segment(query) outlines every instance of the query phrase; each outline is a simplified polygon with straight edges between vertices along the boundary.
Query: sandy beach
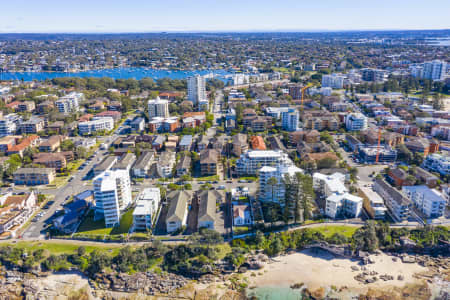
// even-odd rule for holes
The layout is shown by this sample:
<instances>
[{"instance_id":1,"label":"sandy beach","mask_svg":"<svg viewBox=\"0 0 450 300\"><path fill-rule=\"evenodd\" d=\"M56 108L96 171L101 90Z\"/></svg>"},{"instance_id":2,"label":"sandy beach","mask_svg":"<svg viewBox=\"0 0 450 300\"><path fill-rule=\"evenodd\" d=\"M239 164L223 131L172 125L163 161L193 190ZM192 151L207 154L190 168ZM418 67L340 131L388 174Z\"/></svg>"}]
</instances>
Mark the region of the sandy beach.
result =
<instances>
[{"instance_id":1,"label":"sandy beach","mask_svg":"<svg viewBox=\"0 0 450 300\"><path fill-rule=\"evenodd\" d=\"M274 258L274 262L267 264L262 271L255 272L249 271L246 275L250 281L250 286L260 287L273 286L288 286L299 283L303 283L310 289L316 289L327 286L334 286L338 288L345 286L355 291L361 292L365 292L369 287L374 288L393 286L401 287L408 283L415 283L421 281L413 276L416 273L427 271L427 268L414 263L410 264L403 263L399 260L393 261L392 257L385 254L373 255L371 256L376 263L365 266L368 272L375 271L380 275L387 274L393 276L394 280L385 282L381 280L370 284L363 284L353 278L362 271L352 271L352 266L362 270L358 260L341 259L323 251L317 252L310 249L301 252L277 257ZM398 275L402 275L404 280L397 280ZM251 273L262 274L255 276L251 276Z\"/></svg>"}]
</instances>

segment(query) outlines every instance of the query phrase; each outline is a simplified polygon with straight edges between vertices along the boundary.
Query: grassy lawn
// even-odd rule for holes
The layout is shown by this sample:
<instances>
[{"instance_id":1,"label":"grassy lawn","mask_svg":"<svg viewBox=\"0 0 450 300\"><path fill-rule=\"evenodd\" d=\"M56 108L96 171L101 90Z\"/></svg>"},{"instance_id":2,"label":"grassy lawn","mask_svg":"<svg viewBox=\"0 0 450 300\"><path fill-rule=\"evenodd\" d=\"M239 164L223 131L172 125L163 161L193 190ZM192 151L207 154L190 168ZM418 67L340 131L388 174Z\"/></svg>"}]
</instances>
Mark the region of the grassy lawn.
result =
<instances>
[{"instance_id":1,"label":"grassy lawn","mask_svg":"<svg viewBox=\"0 0 450 300\"><path fill-rule=\"evenodd\" d=\"M54 181L50 184L47 186L51 187L55 186L54 187L58 188L66 184L69 178L69 176L56 176Z\"/></svg>"},{"instance_id":2,"label":"grassy lawn","mask_svg":"<svg viewBox=\"0 0 450 300\"><path fill-rule=\"evenodd\" d=\"M106 228L105 225L104 220L102 219L94 221L94 211L90 211L89 213L80 225L77 233L85 235L113 235L124 234L128 233L133 221L132 212L133 214L134 209L131 209L123 214L118 227L110 228Z\"/></svg>"},{"instance_id":3,"label":"grassy lawn","mask_svg":"<svg viewBox=\"0 0 450 300\"><path fill-rule=\"evenodd\" d=\"M332 237L331 236L336 233L339 233L349 238L351 238L354 233L358 228L359 227L340 225L326 225L328 226L324 226L313 228L309 228L309 230L317 232L321 232L326 238Z\"/></svg>"},{"instance_id":4,"label":"grassy lawn","mask_svg":"<svg viewBox=\"0 0 450 300\"><path fill-rule=\"evenodd\" d=\"M79 244L64 243L59 241L50 241L28 242L23 241L13 244L9 241L4 243L0 241L0 246L5 246L7 245L19 248L26 249L29 251L33 251L38 249L42 249L47 250L52 254L64 254L62 253L70 254L74 254L80 246ZM117 253L120 247L121 246L114 246L104 244L106 245L90 246L85 246L87 252L89 253L96 249L97 249L114 253Z\"/></svg>"},{"instance_id":5,"label":"grassy lawn","mask_svg":"<svg viewBox=\"0 0 450 300\"><path fill-rule=\"evenodd\" d=\"M80 233L88 235L108 235L112 232L112 228L105 228L105 224L103 219L98 220L94 221L94 212L92 209L80 225L79 229L78 229L77 233Z\"/></svg>"},{"instance_id":6,"label":"grassy lawn","mask_svg":"<svg viewBox=\"0 0 450 300\"><path fill-rule=\"evenodd\" d=\"M219 176L217 175L213 175L211 176L199 177L193 178L197 181L217 181L219 180Z\"/></svg>"},{"instance_id":7,"label":"grassy lawn","mask_svg":"<svg viewBox=\"0 0 450 300\"><path fill-rule=\"evenodd\" d=\"M249 181L247 180L253 181L257 181L258 179L257 177L253 176L247 176L245 177L240 177L239 180L245 180Z\"/></svg>"},{"instance_id":8,"label":"grassy lawn","mask_svg":"<svg viewBox=\"0 0 450 300\"><path fill-rule=\"evenodd\" d=\"M85 160L82 159L76 160L72 162L69 162L67 165L67 171L68 169L69 173L71 173L78 170L78 169Z\"/></svg>"},{"instance_id":9,"label":"grassy lawn","mask_svg":"<svg viewBox=\"0 0 450 300\"><path fill-rule=\"evenodd\" d=\"M110 234L114 235L115 234L127 234L132 225L133 221L133 216L132 216L134 209L130 209L122 215L119 226L114 228L113 229Z\"/></svg>"},{"instance_id":10,"label":"grassy lawn","mask_svg":"<svg viewBox=\"0 0 450 300\"><path fill-rule=\"evenodd\" d=\"M237 227L234 227L233 230L234 234L237 235L248 233L249 229L247 226L241 226Z\"/></svg>"}]
</instances>

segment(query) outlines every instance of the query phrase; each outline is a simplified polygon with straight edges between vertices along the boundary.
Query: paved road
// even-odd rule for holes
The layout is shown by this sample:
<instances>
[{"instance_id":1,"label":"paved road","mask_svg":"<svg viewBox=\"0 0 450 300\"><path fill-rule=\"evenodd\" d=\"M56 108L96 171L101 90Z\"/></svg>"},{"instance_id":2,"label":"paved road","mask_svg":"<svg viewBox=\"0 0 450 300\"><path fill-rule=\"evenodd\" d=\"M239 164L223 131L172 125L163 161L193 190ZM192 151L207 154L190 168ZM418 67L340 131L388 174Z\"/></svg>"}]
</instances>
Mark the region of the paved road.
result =
<instances>
[{"instance_id":1,"label":"paved road","mask_svg":"<svg viewBox=\"0 0 450 300\"><path fill-rule=\"evenodd\" d=\"M54 202L45 212L44 216L39 221L31 223L23 235L24 238L44 238L44 230L51 218L58 209L62 209L62 205L67 197L75 195L91 188L90 186L86 186L86 181L82 180L92 168L92 167L103 159L105 155L105 151L96 151L93 158L83 170L78 171L73 175L73 179L61 188L53 189L42 189L37 191L43 194L50 194L56 196L53 200Z\"/></svg>"}]
</instances>

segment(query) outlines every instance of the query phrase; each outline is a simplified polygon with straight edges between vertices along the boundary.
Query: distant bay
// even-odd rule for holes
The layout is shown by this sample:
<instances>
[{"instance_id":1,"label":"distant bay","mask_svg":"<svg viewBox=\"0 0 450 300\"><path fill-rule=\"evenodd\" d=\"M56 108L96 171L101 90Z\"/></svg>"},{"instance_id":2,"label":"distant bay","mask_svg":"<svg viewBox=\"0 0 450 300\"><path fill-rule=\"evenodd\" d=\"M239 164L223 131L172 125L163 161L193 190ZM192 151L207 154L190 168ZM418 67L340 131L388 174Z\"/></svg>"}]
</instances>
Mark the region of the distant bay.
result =
<instances>
[{"instance_id":1,"label":"distant bay","mask_svg":"<svg viewBox=\"0 0 450 300\"><path fill-rule=\"evenodd\" d=\"M231 73L225 70L200 70L196 71L178 70L165 70L139 67L135 68L123 68L105 69L84 71L72 72L0 72L0 80L16 80L31 81L36 80L41 81L49 79L64 77L109 77L115 79L128 79L133 78L139 80L146 77L151 78L155 80L163 78L178 79L184 79L193 75L208 75L210 74L215 77L220 79L224 79L226 75L230 75Z\"/></svg>"}]
</instances>

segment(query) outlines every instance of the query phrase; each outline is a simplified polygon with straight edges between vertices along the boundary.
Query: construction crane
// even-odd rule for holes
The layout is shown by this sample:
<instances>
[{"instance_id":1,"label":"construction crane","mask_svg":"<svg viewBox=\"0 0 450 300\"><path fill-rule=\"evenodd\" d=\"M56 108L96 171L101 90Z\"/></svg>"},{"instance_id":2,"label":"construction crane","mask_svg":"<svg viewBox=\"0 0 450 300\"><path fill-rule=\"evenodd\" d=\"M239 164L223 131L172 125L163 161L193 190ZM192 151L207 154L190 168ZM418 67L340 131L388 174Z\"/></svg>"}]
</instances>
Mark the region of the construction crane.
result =
<instances>
[{"instance_id":1,"label":"construction crane","mask_svg":"<svg viewBox=\"0 0 450 300\"><path fill-rule=\"evenodd\" d=\"M379 161L380 150L381 136L381 125L378 129L378 140L377 147L376 162L377 164Z\"/></svg>"},{"instance_id":2,"label":"construction crane","mask_svg":"<svg viewBox=\"0 0 450 300\"><path fill-rule=\"evenodd\" d=\"M308 84L302 88L301 89L301 111L303 114L303 109L304 97L304 93L306 90L307 89L313 85L311 84L312 83Z\"/></svg>"}]
</instances>

